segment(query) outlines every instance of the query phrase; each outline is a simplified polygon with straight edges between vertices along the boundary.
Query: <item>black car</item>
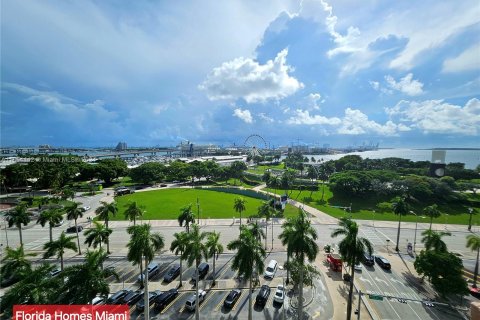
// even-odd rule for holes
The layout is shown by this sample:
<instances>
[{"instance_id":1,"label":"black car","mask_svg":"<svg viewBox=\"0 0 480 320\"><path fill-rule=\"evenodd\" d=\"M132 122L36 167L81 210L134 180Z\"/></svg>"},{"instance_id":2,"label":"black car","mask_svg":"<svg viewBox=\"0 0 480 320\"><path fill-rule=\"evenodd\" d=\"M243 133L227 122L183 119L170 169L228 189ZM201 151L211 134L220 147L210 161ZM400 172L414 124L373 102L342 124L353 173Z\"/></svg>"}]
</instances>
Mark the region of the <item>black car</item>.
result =
<instances>
[{"instance_id":1,"label":"black car","mask_svg":"<svg viewBox=\"0 0 480 320\"><path fill-rule=\"evenodd\" d=\"M238 289L233 289L224 300L224 307L227 308L232 308L235 304L236 302L239 298L241 294L241 291Z\"/></svg>"},{"instance_id":2,"label":"black car","mask_svg":"<svg viewBox=\"0 0 480 320\"><path fill-rule=\"evenodd\" d=\"M270 293L271 290L269 286L265 285L262 285L259 292L256 297L256 301L255 303L259 305L265 305L269 297Z\"/></svg>"},{"instance_id":3,"label":"black car","mask_svg":"<svg viewBox=\"0 0 480 320\"><path fill-rule=\"evenodd\" d=\"M145 306L144 295L142 295L141 299L137 302L136 306L136 310L140 312L144 311ZM153 300L159 295L161 294L161 291L157 290L156 291L148 292L149 301L149 305L152 305Z\"/></svg>"},{"instance_id":4,"label":"black car","mask_svg":"<svg viewBox=\"0 0 480 320\"><path fill-rule=\"evenodd\" d=\"M199 264L198 269L197 271L196 269L192 276L192 281L195 282L196 280L196 275L198 271L199 279L201 279L207 275L209 270L209 264L204 262L203 262Z\"/></svg>"},{"instance_id":5,"label":"black car","mask_svg":"<svg viewBox=\"0 0 480 320\"><path fill-rule=\"evenodd\" d=\"M143 291L139 290L133 291L134 290L129 290L129 291L123 299L122 302L122 304L126 304L130 306L134 305L136 303L141 299L143 295Z\"/></svg>"},{"instance_id":6,"label":"black car","mask_svg":"<svg viewBox=\"0 0 480 320\"><path fill-rule=\"evenodd\" d=\"M83 226L76 226L78 227L73 226L71 227L70 227L66 229L66 233L76 233L77 231L79 232L83 231Z\"/></svg>"},{"instance_id":7,"label":"black car","mask_svg":"<svg viewBox=\"0 0 480 320\"><path fill-rule=\"evenodd\" d=\"M171 302L178 296L178 290L176 289L171 289L167 291L162 293L161 294L156 296L154 300L154 304L155 309L160 310L162 310Z\"/></svg>"},{"instance_id":8,"label":"black car","mask_svg":"<svg viewBox=\"0 0 480 320\"><path fill-rule=\"evenodd\" d=\"M366 252L363 256L363 263L367 266L373 266L374 264L374 258L368 254Z\"/></svg>"},{"instance_id":9,"label":"black car","mask_svg":"<svg viewBox=\"0 0 480 320\"><path fill-rule=\"evenodd\" d=\"M375 256L375 260L378 265L383 268L389 270L391 269L391 265L389 261L383 257L381 256Z\"/></svg>"},{"instance_id":10,"label":"black car","mask_svg":"<svg viewBox=\"0 0 480 320\"><path fill-rule=\"evenodd\" d=\"M125 289L124 289L117 292L108 298L106 304L112 304L110 305L121 304L123 300L123 299L129 292L129 290Z\"/></svg>"},{"instance_id":11,"label":"black car","mask_svg":"<svg viewBox=\"0 0 480 320\"><path fill-rule=\"evenodd\" d=\"M175 278L179 276L181 271L180 266L179 264L174 264L165 275L164 277L164 281L166 282L170 282L174 280Z\"/></svg>"}]
</instances>

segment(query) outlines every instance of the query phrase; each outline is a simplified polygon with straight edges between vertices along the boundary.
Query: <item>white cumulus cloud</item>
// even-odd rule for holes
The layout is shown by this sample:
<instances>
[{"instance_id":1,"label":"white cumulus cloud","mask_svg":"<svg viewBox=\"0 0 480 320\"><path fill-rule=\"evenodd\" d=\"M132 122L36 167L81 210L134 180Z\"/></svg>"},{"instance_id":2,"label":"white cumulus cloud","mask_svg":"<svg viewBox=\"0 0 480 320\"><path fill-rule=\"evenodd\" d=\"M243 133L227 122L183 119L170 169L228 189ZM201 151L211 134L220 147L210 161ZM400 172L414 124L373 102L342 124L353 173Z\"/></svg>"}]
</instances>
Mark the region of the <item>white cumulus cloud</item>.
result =
<instances>
[{"instance_id":1,"label":"white cumulus cloud","mask_svg":"<svg viewBox=\"0 0 480 320\"><path fill-rule=\"evenodd\" d=\"M252 123L253 121L252 115L251 114L249 110L243 110L239 108L238 108L234 110L233 116L237 117L246 123Z\"/></svg>"},{"instance_id":2,"label":"white cumulus cloud","mask_svg":"<svg viewBox=\"0 0 480 320\"><path fill-rule=\"evenodd\" d=\"M385 80L386 80L390 88L397 90L406 94L410 96L415 96L419 95L423 93L423 83L417 80L413 79L413 74L409 73L404 77L397 82L394 78L389 75L385 76Z\"/></svg>"},{"instance_id":3,"label":"white cumulus cloud","mask_svg":"<svg viewBox=\"0 0 480 320\"><path fill-rule=\"evenodd\" d=\"M288 54L288 49L284 49L278 53L275 59L268 61L263 65L249 58L237 58L231 61L223 63L220 67L214 68L203 83L198 87L202 90L205 90L209 99L214 100L226 99L231 100L242 98L248 103L259 102L263 102L269 99L281 99L293 94L299 89L303 87L303 84L288 74L293 69L286 62L286 58Z\"/></svg>"},{"instance_id":4,"label":"white cumulus cloud","mask_svg":"<svg viewBox=\"0 0 480 320\"><path fill-rule=\"evenodd\" d=\"M392 136L397 135L399 131L408 131L411 129L406 126L402 124L396 124L389 120L383 125L369 119L367 115L357 109L347 108L345 111L345 115L337 132L341 134L357 135L361 134L370 133L374 133L387 136Z\"/></svg>"},{"instance_id":5,"label":"white cumulus cloud","mask_svg":"<svg viewBox=\"0 0 480 320\"><path fill-rule=\"evenodd\" d=\"M466 50L456 57L448 59L444 61L442 71L445 72L453 72L472 71L480 69L480 44L476 44Z\"/></svg>"},{"instance_id":6,"label":"white cumulus cloud","mask_svg":"<svg viewBox=\"0 0 480 320\"><path fill-rule=\"evenodd\" d=\"M340 119L335 117L329 118L319 115L310 115L310 111L306 110L297 109L294 116L290 117L286 122L289 124L304 125L337 125L341 123Z\"/></svg>"}]
</instances>

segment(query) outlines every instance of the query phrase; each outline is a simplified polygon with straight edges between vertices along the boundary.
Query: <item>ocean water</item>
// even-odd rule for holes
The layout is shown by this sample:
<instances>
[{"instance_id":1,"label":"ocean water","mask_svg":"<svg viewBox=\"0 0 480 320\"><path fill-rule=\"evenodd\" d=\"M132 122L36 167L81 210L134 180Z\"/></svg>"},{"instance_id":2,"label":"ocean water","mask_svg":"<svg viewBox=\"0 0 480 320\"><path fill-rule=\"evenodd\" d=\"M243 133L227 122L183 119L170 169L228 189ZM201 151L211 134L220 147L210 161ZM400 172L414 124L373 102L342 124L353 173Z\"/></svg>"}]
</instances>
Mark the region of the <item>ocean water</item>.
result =
<instances>
[{"instance_id":1,"label":"ocean water","mask_svg":"<svg viewBox=\"0 0 480 320\"><path fill-rule=\"evenodd\" d=\"M356 152L348 153L348 155L359 155L364 159L368 158L373 159L378 159L391 157L395 157L407 159L414 161L432 161L432 150L406 149L381 149L373 151ZM465 163L465 168L470 169L475 169L480 163L480 150L445 150L446 152L445 162L447 163L458 162ZM313 156L317 161L323 159L324 161L329 160L336 160L346 155L347 154L335 154L333 155L306 155L309 159Z\"/></svg>"}]
</instances>

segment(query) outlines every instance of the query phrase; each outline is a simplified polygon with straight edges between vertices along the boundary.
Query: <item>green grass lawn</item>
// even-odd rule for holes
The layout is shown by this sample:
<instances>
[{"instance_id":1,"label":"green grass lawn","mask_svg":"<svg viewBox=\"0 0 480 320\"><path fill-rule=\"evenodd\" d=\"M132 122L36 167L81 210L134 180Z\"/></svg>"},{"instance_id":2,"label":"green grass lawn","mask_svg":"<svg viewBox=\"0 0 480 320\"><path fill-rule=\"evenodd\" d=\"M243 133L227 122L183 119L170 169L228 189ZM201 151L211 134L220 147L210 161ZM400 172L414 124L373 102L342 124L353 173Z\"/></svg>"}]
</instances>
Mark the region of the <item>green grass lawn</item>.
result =
<instances>
[{"instance_id":1,"label":"green grass lawn","mask_svg":"<svg viewBox=\"0 0 480 320\"><path fill-rule=\"evenodd\" d=\"M343 198L334 196L327 186L325 186L324 200L322 203L322 187L320 186L319 191L315 191L311 195L310 191L303 191L293 190L290 195L290 198L300 201L332 216L338 218L346 216L350 216L349 212L337 207L348 207L352 204L352 218L356 219L367 220L398 221L398 216L390 212L384 213L374 212L377 202L382 201L386 201L386 199L379 200L372 198L357 198L347 197ZM469 219L468 207L458 204L454 204L447 206L443 204L439 204L439 208L441 216L433 219L433 223L448 224L461 224L468 225ZM412 211L417 213L419 222L427 223L431 220L427 217L423 217L423 205L412 206ZM474 207L474 214L472 218L472 225L480 225L480 207ZM402 221L416 222L417 218L412 213L402 217ZM264 189L282 195L286 192L282 190ZM471 197L476 197L472 195L468 195ZM312 199L305 199L310 197Z\"/></svg>"},{"instance_id":2,"label":"green grass lawn","mask_svg":"<svg viewBox=\"0 0 480 320\"><path fill-rule=\"evenodd\" d=\"M125 206L131 201L137 201L137 203L145 207L146 212L142 219L147 220L156 220L177 219L180 212L180 208L191 203L193 212L197 214L196 198L198 197L200 205L200 214L201 218L221 219L226 218L239 217L239 214L233 209L234 199L238 195L221 192L184 188L173 188L171 189L159 190L144 192L139 192L129 195L122 196L116 198L119 210L119 213L112 220L125 220L124 216ZM246 211L242 212L242 217L248 217L257 213L257 208L261 205L262 200L248 197L244 197L246 200ZM292 216L297 214L297 209L289 204L283 214L287 217Z\"/></svg>"}]
</instances>

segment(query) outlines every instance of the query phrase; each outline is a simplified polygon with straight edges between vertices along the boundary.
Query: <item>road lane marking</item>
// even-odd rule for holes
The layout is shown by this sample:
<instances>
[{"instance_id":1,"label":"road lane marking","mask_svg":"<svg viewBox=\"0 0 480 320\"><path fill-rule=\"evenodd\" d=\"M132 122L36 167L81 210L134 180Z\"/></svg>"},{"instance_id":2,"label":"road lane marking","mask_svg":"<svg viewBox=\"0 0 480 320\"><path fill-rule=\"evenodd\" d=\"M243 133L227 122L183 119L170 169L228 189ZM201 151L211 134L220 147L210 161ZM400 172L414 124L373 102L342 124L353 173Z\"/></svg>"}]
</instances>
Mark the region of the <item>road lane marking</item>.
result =
<instances>
[{"instance_id":1,"label":"road lane marking","mask_svg":"<svg viewBox=\"0 0 480 320\"><path fill-rule=\"evenodd\" d=\"M234 305L233 304L232 310L235 311L237 306L239 303L242 297L243 291L241 291L240 294L239 298L237 300Z\"/></svg>"},{"instance_id":2,"label":"road lane marking","mask_svg":"<svg viewBox=\"0 0 480 320\"><path fill-rule=\"evenodd\" d=\"M186 295L186 293L182 293L178 295L174 300L164 307L164 308L161 312L161 314L163 314L177 301L182 297L185 295Z\"/></svg>"},{"instance_id":3,"label":"road lane marking","mask_svg":"<svg viewBox=\"0 0 480 320\"><path fill-rule=\"evenodd\" d=\"M222 298L214 309L216 311L220 311L220 308L222 307L220 307L223 303L224 299L225 300L229 293L226 293L224 297L223 296L223 300Z\"/></svg>"},{"instance_id":4,"label":"road lane marking","mask_svg":"<svg viewBox=\"0 0 480 320\"><path fill-rule=\"evenodd\" d=\"M215 294L214 292L210 292L209 296L203 300L204 301L200 304L199 309L200 312L202 309L207 303L214 295Z\"/></svg>"}]
</instances>

